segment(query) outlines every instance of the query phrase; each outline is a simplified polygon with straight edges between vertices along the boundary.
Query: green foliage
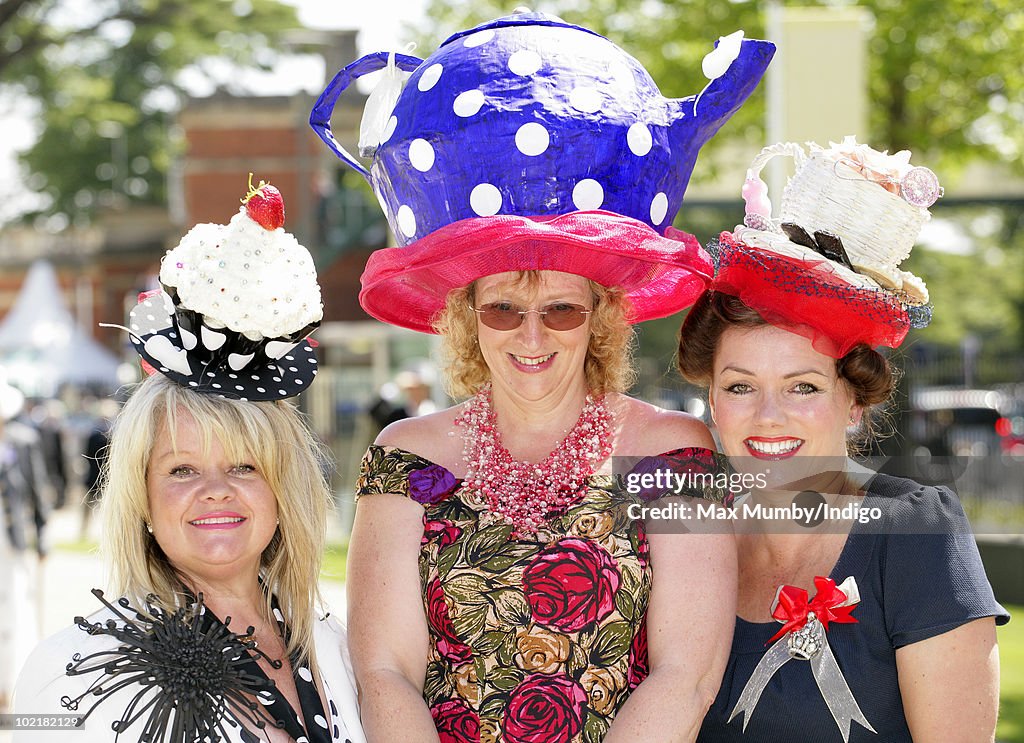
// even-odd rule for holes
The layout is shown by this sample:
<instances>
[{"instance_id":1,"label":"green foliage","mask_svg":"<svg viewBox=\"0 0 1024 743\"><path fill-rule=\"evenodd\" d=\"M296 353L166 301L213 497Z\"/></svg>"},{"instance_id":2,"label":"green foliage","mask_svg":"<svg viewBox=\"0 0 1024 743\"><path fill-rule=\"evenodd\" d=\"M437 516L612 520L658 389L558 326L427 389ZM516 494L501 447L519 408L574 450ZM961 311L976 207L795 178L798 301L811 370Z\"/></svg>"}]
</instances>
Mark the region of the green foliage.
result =
<instances>
[{"instance_id":1,"label":"green foliage","mask_svg":"<svg viewBox=\"0 0 1024 743\"><path fill-rule=\"evenodd\" d=\"M938 208L934 210L934 219L954 228L952 246L960 248L960 252L942 252L921 244L901 267L925 279L935 310L931 324L927 328L914 332L915 339L936 345L956 348L968 333L975 335L985 353L997 353L1024 347L1024 230L1018 229L1024 218L1024 204L999 206L977 206Z\"/></svg>"},{"instance_id":2,"label":"green foliage","mask_svg":"<svg viewBox=\"0 0 1024 743\"><path fill-rule=\"evenodd\" d=\"M872 143L879 148L933 150L945 160L936 164L947 168L976 157L1019 162L1024 148L1024 132L1019 125L1024 112L1024 14L1017 0L872 0L860 3L872 11L876 20L869 44Z\"/></svg>"},{"instance_id":3,"label":"green foliage","mask_svg":"<svg viewBox=\"0 0 1024 743\"><path fill-rule=\"evenodd\" d=\"M857 4L838 0L785 0L783 4L802 7L859 5L869 10L875 19L868 39L870 116L870 131L858 134L878 149L928 151L932 168L947 170L976 158L1009 162L1024 173L1024 98L1024 14L1017 0L862 0ZM551 13L604 34L642 62L667 97L679 97L700 91L705 82L699 64L715 39L742 27L750 38L765 38L765 0L689 0L685 3L654 0L541 0L530 5L535 10ZM430 50L451 33L509 13L511 5L493 0L482 0L472 4L430 0L427 25L419 31L420 48ZM727 125L722 134L763 142L764 97L759 89ZM722 135L710 141L707 150L721 144ZM700 168L694 177L708 176Z\"/></svg>"},{"instance_id":4,"label":"green foliage","mask_svg":"<svg viewBox=\"0 0 1024 743\"><path fill-rule=\"evenodd\" d=\"M154 204L166 203L166 180L173 156L181 145L173 135L172 124L181 91L179 73L191 64L201 68L213 58L240 65L270 68L277 56L271 51L284 32L298 26L294 8L274 0L116 0L87 7L36 0L6 0L0 4L0 27L4 38L16 40L0 46L0 89L34 98L40 106L41 137L22 157L32 190L49 196L50 204L44 211L80 220L89 217L99 205L121 199Z\"/></svg>"},{"instance_id":5,"label":"green foliage","mask_svg":"<svg viewBox=\"0 0 1024 743\"><path fill-rule=\"evenodd\" d=\"M321 571L321 580L340 583L344 583L347 572L347 557L348 543L347 538L342 541L329 543L325 549Z\"/></svg>"},{"instance_id":6,"label":"green foliage","mask_svg":"<svg viewBox=\"0 0 1024 743\"><path fill-rule=\"evenodd\" d=\"M1000 741L1024 741L1024 624L1019 620L1024 614L1024 606L1009 606L1005 606L1014 618L1010 623L997 629L999 648L1001 679L1000 688L1000 717L995 738Z\"/></svg>"}]
</instances>

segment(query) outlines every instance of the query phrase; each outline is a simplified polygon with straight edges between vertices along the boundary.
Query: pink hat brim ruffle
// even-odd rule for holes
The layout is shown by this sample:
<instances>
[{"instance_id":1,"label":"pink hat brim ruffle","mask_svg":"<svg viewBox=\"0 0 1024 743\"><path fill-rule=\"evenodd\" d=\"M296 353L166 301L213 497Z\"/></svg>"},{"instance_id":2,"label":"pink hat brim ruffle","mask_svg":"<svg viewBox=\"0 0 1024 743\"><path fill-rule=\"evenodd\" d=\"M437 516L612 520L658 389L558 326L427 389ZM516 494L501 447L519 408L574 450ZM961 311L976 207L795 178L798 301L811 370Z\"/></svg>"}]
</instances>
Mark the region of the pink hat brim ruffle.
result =
<instances>
[{"instance_id":1,"label":"pink hat brim ruffle","mask_svg":"<svg viewBox=\"0 0 1024 743\"><path fill-rule=\"evenodd\" d=\"M545 217L502 215L461 220L437 230L408 246L376 250L370 257L361 279L360 304L367 313L381 321L422 332L433 333L432 322L442 308L450 290L466 286L481 277L509 271L547 270L580 275L607 287L622 287L632 303L632 323L668 316L691 306L708 285L715 269L711 258L694 236L669 228L663 236L644 223L610 212L595 210Z\"/></svg>"}]
</instances>

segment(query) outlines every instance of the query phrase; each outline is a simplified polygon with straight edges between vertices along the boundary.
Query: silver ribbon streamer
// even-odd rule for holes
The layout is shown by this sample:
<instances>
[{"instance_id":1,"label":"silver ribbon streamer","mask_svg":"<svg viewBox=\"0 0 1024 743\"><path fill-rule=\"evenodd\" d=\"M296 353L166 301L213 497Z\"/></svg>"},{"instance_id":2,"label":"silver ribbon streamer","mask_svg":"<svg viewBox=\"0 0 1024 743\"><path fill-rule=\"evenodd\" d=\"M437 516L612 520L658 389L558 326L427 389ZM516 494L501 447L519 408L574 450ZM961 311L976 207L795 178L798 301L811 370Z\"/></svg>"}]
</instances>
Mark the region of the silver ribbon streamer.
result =
<instances>
[{"instance_id":1,"label":"silver ribbon streamer","mask_svg":"<svg viewBox=\"0 0 1024 743\"><path fill-rule=\"evenodd\" d=\"M873 733L877 734L860 709L841 671L828 643L824 628L811 611L805 626L774 643L755 668L729 718L729 723L742 712L744 733L766 686L775 673L788 662L795 659L809 660L812 673L820 691L842 735L844 743L848 743L852 721L856 721ZM859 592L854 578L850 576L839 587L848 598L841 606L859 603Z\"/></svg>"}]
</instances>

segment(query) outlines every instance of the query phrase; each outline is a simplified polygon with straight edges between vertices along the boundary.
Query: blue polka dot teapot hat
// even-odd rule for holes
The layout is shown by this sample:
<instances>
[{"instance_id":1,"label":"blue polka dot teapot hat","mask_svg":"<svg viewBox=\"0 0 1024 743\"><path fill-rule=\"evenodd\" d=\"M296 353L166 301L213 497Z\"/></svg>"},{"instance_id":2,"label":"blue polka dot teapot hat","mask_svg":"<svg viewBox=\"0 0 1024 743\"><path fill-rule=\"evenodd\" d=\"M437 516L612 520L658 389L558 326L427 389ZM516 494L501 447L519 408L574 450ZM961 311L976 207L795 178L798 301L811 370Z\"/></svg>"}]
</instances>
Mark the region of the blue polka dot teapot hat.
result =
<instances>
[{"instance_id":1,"label":"blue polka dot teapot hat","mask_svg":"<svg viewBox=\"0 0 1024 743\"><path fill-rule=\"evenodd\" d=\"M373 252L363 273L360 303L370 315L389 323L428 333L450 290L468 285L482 276L513 270L553 270L580 275L606 286L621 286L632 301L634 322L670 315L691 305L713 275L713 262L694 237L672 228L699 150L752 94L775 52L773 43L744 39L741 31L719 40L702 65L709 82L699 94L680 99L665 99L640 63L606 38L547 14L520 9L513 14L453 35L426 59L378 51L343 67L315 102L310 125L339 158L370 181L399 244ZM338 97L356 78L383 69L409 73L390 111L376 112L383 125L367 168L334 138L329 121Z\"/></svg>"},{"instance_id":2,"label":"blue polka dot teapot hat","mask_svg":"<svg viewBox=\"0 0 1024 743\"><path fill-rule=\"evenodd\" d=\"M262 181L253 189L250 176L249 193L228 224L197 224L162 259L159 277L162 289L143 293L129 316L129 335L147 373L161 373L178 384L204 394L249 401L276 400L295 396L305 390L317 375L316 344L307 336L320 325L323 313L320 288L311 254L284 228L284 203L278 190Z\"/></svg>"}]
</instances>

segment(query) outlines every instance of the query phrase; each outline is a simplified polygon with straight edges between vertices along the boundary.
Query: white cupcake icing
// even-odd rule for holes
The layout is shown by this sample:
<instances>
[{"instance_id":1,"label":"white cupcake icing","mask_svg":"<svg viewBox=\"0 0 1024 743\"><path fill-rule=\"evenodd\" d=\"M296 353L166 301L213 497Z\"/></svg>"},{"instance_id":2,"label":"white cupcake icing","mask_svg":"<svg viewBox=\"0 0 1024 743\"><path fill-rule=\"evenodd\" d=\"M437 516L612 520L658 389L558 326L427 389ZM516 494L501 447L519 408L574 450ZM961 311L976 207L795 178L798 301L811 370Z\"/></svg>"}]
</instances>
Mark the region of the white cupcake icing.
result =
<instances>
[{"instance_id":1,"label":"white cupcake icing","mask_svg":"<svg viewBox=\"0 0 1024 743\"><path fill-rule=\"evenodd\" d=\"M322 319L322 301L313 260L308 250L298 243L294 236L280 228L270 231L252 221L243 205L227 226L209 223L195 225L162 260L160 280L165 286L175 288L182 305L204 315L206 323L212 327L226 327L254 340L288 335Z\"/></svg>"}]
</instances>

